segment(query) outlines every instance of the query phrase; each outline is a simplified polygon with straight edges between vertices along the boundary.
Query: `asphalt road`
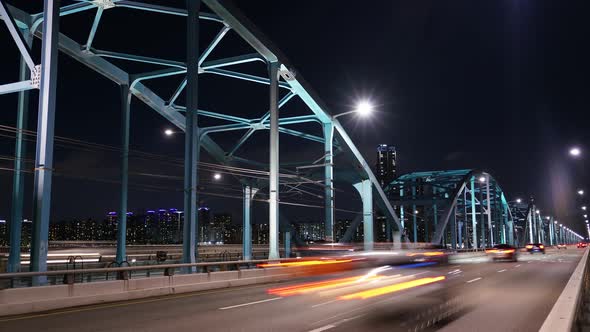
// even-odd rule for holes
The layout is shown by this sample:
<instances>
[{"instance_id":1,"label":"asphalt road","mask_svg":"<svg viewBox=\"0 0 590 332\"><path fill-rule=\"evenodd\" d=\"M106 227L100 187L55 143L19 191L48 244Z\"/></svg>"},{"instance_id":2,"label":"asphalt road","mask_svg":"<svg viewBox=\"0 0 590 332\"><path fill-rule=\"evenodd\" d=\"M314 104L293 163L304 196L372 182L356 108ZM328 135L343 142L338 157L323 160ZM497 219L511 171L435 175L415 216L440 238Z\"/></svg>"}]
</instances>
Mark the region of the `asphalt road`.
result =
<instances>
[{"instance_id":1,"label":"asphalt road","mask_svg":"<svg viewBox=\"0 0 590 332\"><path fill-rule=\"evenodd\" d=\"M563 251L550 251L545 255L522 254L516 263L493 263L475 259L443 266L432 265L419 267L414 266L396 267L378 273L388 280L406 283L410 281L444 276L446 280L365 299L342 299L341 296L360 291L350 286L312 291L302 295L270 294L268 290L322 281L365 275L371 270L359 270L333 275L301 279L278 283L187 294L119 303L99 305L17 317L0 318L0 331L262 331L438 331L538 331L582 255L582 249L571 248ZM376 288L392 284L370 279Z\"/></svg>"}]
</instances>

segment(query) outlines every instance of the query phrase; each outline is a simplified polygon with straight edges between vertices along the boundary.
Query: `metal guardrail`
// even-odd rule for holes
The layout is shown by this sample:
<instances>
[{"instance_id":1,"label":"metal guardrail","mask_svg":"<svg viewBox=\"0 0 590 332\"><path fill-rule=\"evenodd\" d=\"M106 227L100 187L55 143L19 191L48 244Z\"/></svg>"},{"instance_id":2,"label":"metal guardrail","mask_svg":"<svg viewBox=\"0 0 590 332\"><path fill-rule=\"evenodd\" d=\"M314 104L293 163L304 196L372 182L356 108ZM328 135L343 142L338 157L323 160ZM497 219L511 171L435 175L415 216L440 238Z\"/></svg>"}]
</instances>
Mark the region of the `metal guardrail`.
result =
<instances>
[{"instance_id":1,"label":"metal guardrail","mask_svg":"<svg viewBox=\"0 0 590 332\"><path fill-rule=\"evenodd\" d=\"M161 271L166 276L170 276L185 269L192 269L197 273L202 272L207 273L217 267L219 271L234 270L239 270L244 267L251 268L260 263L270 262L267 258L266 260L229 261L190 263L165 264L151 265L143 265L119 267L98 268L94 268L71 270L59 270L36 272L0 273L0 280L20 280L43 276L63 276L63 284L72 284L77 282L76 276L81 276L80 283L84 281L84 275L88 276L95 275L104 275L105 279L101 280L108 280L110 275L114 275L118 279L126 280L132 277L132 272L137 271L145 271L148 278L154 270Z\"/></svg>"},{"instance_id":2,"label":"metal guardrail","mask_svg":"<svg viewBox=\"0 0 590 332\"><path fill-rule=\"evenodd\" d=\"M590 296L590 291L588 288L590 285L590 263L588 265L589 249L586 249L581 259L565 287L539 331L542 332L568 331L587 331L590 320L589 306L587 305L585 300Z\"/></svg>"}]
</instances>

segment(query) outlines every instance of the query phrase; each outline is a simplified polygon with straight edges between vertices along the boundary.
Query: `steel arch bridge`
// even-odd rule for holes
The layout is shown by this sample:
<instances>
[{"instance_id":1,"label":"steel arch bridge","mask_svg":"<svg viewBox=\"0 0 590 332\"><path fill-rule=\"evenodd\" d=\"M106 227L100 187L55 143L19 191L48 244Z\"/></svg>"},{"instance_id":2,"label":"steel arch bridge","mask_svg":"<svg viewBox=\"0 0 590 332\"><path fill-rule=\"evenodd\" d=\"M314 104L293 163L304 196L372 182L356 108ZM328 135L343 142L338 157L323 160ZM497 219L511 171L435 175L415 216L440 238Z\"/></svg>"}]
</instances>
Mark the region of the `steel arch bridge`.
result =
<instances>
[{"instance_id":1,"label":"steel arch bridge","mask_svg":"<svg viewBox=\"0 0 590 332\"><path fill-rule=\"evenodd\" d=\"M385 188L391 203L398 208L400 218L405 235L413 242L427 242L447 244L453 248L473 248L484 247L500 243L514 244L514 218L504 193L496 180L489 174L481 171L470 169L457 170L418 172L403 175L392 182Z\"/></svg>"},{"instance_id":2,"label":"steel arch bridge","mask_svg":"<svg viewBox=\"0 0 590 332\"><path fill-rule=\"evenodd\" d=\"M45 0L43 12L31 14L0 0L0 14L21 54L20 81L0 86L0 94L19 93L13 191L13 203L10 221L10 244L20 243L20 230L23 213L23 166L20 160L25 155L22 132L26 129L29 89L40 89L36 146L31 271L46 271L53 154L58 50L118 85L120 89L121 135L121 189L117 241L117 261L123 261L125 254L125 235L127 206L130 109L130 101L134 96L185 133L183 261L189 263L196 261L197 196L199 153L200 147L217 162L227 166L252 165L268 170L266 180L255 183L244 180L244 257L249 258L250 204L258 189L268 185L270 259L279 258L279 186L284 185L285 179L279 172L279 152L279 135L292 135L321 145L322 152L314 162L304 160L298 165L312 165L318 168L311 176L320 179L324 192L326 234L333 234L334 214L334 155L338 152L349 156L350 161L345 167L355 174L354 186L360 194L363 204L363 222L365 226L365 248L372 249L373 194L390 222L401 230L401 223L366 161L340 123L280 51L227 0L188 0L185 8L158 5L133 0L87 0L65 1L62 7L58 0ZM132 54L95 48L94 41L104 16L123 8L131 12L146 12L186 20L186 56L184 61L159 58L146 54ZM248 118L199 107L198 85L200 76L225 77L245 83L267 86L268 110ZM237 155L240 148L256 131L270 130L269 163L256 162ZM60 18L90 11L95 15L87 37L82 43L59 30ZM250 46L250 51L213 59L212 52L224 46L223 40L232 33ZM199 52L200 25L217 25L217 34L206 45L203 52ZM243 135L226 151L216 142L215 134L242 131ZM305 105L307 114L294 116L279 113L279 109L297 98ZM174 93L167 95L147 85L159 80L176 83ZM19 246L11 245L9 271L18 271L20 264ZM323 136L316 135L289 127L299 124L320 126ZM125 66L131 64L153 65L153 69L133 74ZM267 74L259 75L243 70L242 65L260 65ZM34 39L41 39L41 56L31 52ZM206 120L217 120L215 125L199 126ZM182 106L180 97L185 96L186 102Z\"/></svg>"}]
</instances>

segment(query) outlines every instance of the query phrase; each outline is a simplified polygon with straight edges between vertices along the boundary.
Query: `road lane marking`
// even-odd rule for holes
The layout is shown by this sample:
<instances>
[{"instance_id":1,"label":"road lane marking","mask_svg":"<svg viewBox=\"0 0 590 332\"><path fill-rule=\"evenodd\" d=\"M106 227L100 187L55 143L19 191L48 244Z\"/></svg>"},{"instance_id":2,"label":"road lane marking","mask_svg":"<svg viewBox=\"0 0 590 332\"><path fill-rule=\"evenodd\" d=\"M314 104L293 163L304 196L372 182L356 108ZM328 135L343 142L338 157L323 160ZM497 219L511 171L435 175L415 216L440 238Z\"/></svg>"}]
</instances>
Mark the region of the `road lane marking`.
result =
<instances>
[{"instance_id":1,"label":"road lane marking","mask_svg":"<svg viewBox=\"0 0 590 332\"><path fill-rule=\"evenodd\" d=\"M323 326L319 328L318 328L308 331L309 332L319 332L331 329L337 326L330 324L328 325Z\"/></svg>"},{"instance_id":2,"label":"road lane marking","mask_svg":"<svg viewBox=\"0 0 590 332\"><path fill-rule=\"evenodd\" d=\"M219 308L219 310L224 310L236 308L246 306L262 303L268 302L276 300L283 299L280 297L275 297L277 298L273 298L257 301L241 304L230 306Z\"/></svg>"},{"instance_id":3,"label":"road lane marking","mask_svg":"<svg viewBox=\"0 0 590 332\"><path fill-rule=\"evenodd\" d=\"M127 301L123 303L103 304L88 305L78 309L55 309L60 311L36 314L28 314L25 316L21 316L6 318L0 318L0 323L3 322L20 320L59 315L104 309L107 308L121 307L130 306L136 304L140 304L164 301L184 298L193 297L197 297L201 295L206 295L230 292L236 291L233 287L229 289L217 290L204 292L202 291L192 292L184 294L165 295L155 298L144 299L144 300ZM242 287L241 289L263 288L268 286L265 284L257 285Z\"/></svg>"},{"instance_id":4,"label":"road lane marking","mask_svg":"<svg viewBox=\"0 0 590 332\"><path fill-rule=\"evenodd\" d=\"M315 308L321 306L335 302L339 301L336 299L337 300L332 300L327 302L321 303L314 305L311 306L311 308Z\"/></svg>"},{"instance_id":5,"label":"road lane marking","mask_svg":"<svg viewBox=\"0 0 590 332\"><path fill-rule=\"evenodd\" d=\"M501 273L507 271L506 269L503 269L496 272Z\"/></svg>"},{"instance_id":6,"label":"road lane marking","mask_svg":"<svg viewBox=\"0 0 590 332\"><path fill-rule=\"evenodd\" d=\"M521 264L519 264L514 267L517 268L521 266Z\"/></svg>"},{"instance_id":7,"label":"road lane marking","mask_svg":"<svg viewBox=\"0 0 590 332\"><path fill-rule=\"evenodd\" d=\"M470 283L478 281L484 278L480 277L479 277L474 279L473 279L466 282L466 283Z\"/></svg>"}]
</instances>

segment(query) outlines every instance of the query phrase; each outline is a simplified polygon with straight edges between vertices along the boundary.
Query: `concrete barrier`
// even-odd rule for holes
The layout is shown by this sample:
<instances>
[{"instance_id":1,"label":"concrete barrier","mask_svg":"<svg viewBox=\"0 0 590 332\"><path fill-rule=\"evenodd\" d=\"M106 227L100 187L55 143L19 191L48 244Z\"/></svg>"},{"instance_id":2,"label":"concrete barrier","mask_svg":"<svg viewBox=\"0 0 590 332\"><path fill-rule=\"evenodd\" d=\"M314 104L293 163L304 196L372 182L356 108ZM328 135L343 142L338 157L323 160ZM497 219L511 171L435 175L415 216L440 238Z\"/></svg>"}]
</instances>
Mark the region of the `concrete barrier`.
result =
<instances>
[{"instance_id":1,"label":"concrete barrier","mask_svg":"<svg viewBox=\"0 0 590 332\"><path fill-rule=\"evenodd\" d=\"M0 316L6 316L46 311L80 306L122 301L167 295L265 283L291 278L301 273L299 268L273 268L271 269L260 269L203 273L182 275L162 276L124 280L105 281L25 288L16 288L0 290Z\"/></svg>"},{"instance_id":2,"label":"concrete barrier","mask_svg":"<svg viewBox=\"0 0 590 332\"><path fill-rule=\"evenodd\" d=\"M589 251L586 249L581 259L565 287L539 331L542 332L569 331L577 331L576 324L584 293L583 285L586 278L588 258Z\"/></svg>"}]
</instances>

